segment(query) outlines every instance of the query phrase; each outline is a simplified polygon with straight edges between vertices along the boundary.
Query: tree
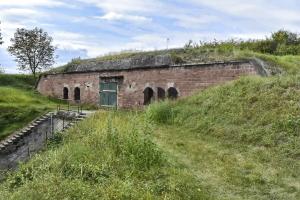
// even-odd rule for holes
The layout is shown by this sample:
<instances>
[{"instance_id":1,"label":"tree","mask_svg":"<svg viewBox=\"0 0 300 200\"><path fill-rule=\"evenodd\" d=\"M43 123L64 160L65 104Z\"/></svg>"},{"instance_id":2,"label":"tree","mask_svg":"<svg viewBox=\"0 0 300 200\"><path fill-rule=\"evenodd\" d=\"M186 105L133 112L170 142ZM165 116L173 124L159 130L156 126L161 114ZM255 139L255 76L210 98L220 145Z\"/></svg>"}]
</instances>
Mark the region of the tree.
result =
<instances>
[{"instance_id":1,"label":"tree","mask_svg":"<svg viewBox=\"0 0 300 200\"><path fill-rule=\"evenodd\" d=\"M278 44L292 45L296 45L300 44L300 39L298 34L296 33L295 33L282 29L272 34L272 39Z\"/></svg>"},{"instance_id":2,"label":"tree","mask_svg":"<svg viewBox=\"0 0 300 200\"><path fill-rule=\"evenodd\" d=\"M27 30L23 28L17 30L15 34L14 33L14 38L11 38L12 45L8 47L8 51L14 56L16 57L15 61L19 64L19 69L24 71L27 70L31 71L35 78L37 72L43 70L41 69L46 69L55 63L54 60L54 53L56 48L52 44L53 39L49 36L47 32L45 32L41 29L36 27L32 30Z\"/></svg>"}]
</instances>

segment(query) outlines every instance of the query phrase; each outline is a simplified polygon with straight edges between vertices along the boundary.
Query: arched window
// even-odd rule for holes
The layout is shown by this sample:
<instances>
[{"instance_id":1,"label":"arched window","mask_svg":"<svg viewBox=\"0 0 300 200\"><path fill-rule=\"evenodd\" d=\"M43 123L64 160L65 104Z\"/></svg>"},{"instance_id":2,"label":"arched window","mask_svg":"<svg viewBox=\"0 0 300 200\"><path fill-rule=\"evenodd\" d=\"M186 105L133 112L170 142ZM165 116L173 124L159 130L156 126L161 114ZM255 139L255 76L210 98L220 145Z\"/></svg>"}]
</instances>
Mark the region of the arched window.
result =
<instances>
[{"instance_id":1,"label":"arched window","mask_svg":"<svg viewBox=\"0 0 300 200\"><path fill-rule=\"evenodd\" d=\"M143 94L144 92L144 105L146 105L150 104L153 99L154 94L153 90L149 87L148 87L144 90Z\"/></svg>"},{"instance_id":2,"label":"arched window","mask_svg":"<svg viewBox=\"0 0 300 200\"><path fill-rule=\"evenodd\" d=\"M63 90L63 99L69 99L69 92L67 87L64 87Z\"/></svg>"},{"instance_id":3,"label":"arched window","mask_svg":"<svg viewBox=\"0 0 300 200\"><path fill-rule=\"evenodd\" d=\"M78 87L77 86L74 90L74 99L75 101L79 101L80 99L80 88Z\"/></svg>"},{"instance_id":4,"label":"arched window","mask_svg":"<svg viewBox=\"0 0 300 200\"><path fill-rule=\"evenodd\" d=\"M160 100L164 100L165 98L165 90L163 88L159 87L157 89L157 99Z\"/></svg>"},{"instance_id":5,"label":"arched window","mask_svg":"<svg viewBox=\"0 0 300 200\"><path fill-rule=\"evenodd\" d=\"M172 87L170 87L167 92L168 94L168 98L171 99L176 99L178 96L178 90L177 92L176 88Z\"/></svg>"}]
</instances>

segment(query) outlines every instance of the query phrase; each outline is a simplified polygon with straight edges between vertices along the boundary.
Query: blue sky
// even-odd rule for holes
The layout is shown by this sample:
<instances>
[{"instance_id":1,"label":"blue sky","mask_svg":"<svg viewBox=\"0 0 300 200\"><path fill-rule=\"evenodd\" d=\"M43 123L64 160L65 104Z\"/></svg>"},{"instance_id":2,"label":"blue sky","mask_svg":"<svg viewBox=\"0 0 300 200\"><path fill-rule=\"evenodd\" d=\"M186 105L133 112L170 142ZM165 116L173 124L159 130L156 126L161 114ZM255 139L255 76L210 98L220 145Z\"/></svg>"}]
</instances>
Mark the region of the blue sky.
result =
<instances>
[{"instance_id":1,"label":"blue sky","mask_svg":"<svg viewBox=\"0 0 300 200\"><path fill-rule=\"evenodd\" d=\"M124 50L150 50L166 48L166 39L170 38L169 47L181 47L190 39L195 41L206 40L236 38L262 38L281 28L300 33L300 4L299 0L224 0L122 0L34 0L0 0L0 25L4 43L0 48L0 63L7 73L17 73L18 71L13 59L6 51L10 39L17 28L30 28L41 27L53 37L55 46L59 49L55 52L58 56L55 66L63 64L75 57L90 58Z\"/></svg>"}]
</instances>

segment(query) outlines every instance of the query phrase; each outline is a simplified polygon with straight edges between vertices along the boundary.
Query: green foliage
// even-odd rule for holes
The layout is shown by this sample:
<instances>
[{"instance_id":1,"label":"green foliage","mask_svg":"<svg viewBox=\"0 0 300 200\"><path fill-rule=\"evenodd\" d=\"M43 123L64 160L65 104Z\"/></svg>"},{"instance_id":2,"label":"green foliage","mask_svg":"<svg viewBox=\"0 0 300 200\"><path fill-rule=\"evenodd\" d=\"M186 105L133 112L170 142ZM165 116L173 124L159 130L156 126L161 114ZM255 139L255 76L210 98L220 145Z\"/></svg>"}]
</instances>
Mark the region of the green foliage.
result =
<instances>
[{"instance_id":1,"label":"green foliage","mask_svg":"<svg viewBox=\"0 0 300 200\"><path fill-rule=\"evenodd\" d=\"M274 33L273 33L271 38L278 44L295 45L299 45L300 43L300 39L298 34L296 33L295 33L282 29L278 31Z\"/></svg>"},{"instance_id":2,"label":"green foliage","mask_svg":"<svg viewBox=\"0 0 300 200\"><path fill-rule=\"evenodd\" d=\"M174 52L172 52L170 53L171 57L171 58L174 64L181 64L185 63L185 62L182 57Z\"/></svg>"},{"instance_id":3,"label":"green foliage","mask_svg":"<svg viewBox=\"0 0 300 200\"><path fill-rule=\"evenodd\" d=\"M232 39L225 41L217 41L217 40L205 42L200 41L199 44L190 40L185 46L185 49L209 49L217 51L220 53L229 53L235 50L250 50L258 53L278 55L300 55L300 36L296 33L291 32L284 30L280 30L274 33L273 33L271 37L266 39L258 40L238 40Z\"/></svg>"},{"instance_id":4,"label":"green foliage","mask_svg":"<svg viewBox=\"0 0 300 200\"><path fill-rule=\"evenodd\" d=\"M43 31L43 29L35 27L35 29L29 30L22 28L18 28L15 33L13 38L11 38L11 44L8 48L9 53L15 57L15 61L19 64L19 69L23 71L30 71L33 75L35 77L37 73L43 69L47 69L54 64L54 59L55 55L54 54L55 48L52 44L53 39L49 36L47 32Z\"/></svg>"}]
</instances>

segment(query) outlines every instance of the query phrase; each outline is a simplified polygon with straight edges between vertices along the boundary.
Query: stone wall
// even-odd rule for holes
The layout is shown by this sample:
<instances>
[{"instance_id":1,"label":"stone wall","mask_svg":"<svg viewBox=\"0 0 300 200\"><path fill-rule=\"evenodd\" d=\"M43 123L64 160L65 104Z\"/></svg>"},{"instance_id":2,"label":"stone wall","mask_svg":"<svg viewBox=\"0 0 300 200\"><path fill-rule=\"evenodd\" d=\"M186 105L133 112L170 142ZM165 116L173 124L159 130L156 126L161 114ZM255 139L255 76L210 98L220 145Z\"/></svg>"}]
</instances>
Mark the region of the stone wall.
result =
<instances>
[{"instance_id":1,"label":"stone wall","mask_svg":"<svg viewBox=\"0 0 300 200\"><path fill-rule=\"evenodd\" d=\"M99 82L106 77L115 77L120 78L118 90L118 106L125 108L140 106L142 106L144 101L144 96L143 92L145 88L149 87L153 89L154 93L154 98L157 98L157 87L163 88L166 92L170 87L174 87L178 90L179 97L190 95L196 91L200 91L208 87L236 79L242 76L259 74L260 69L251 62L229 62L225 63L203 64L155 68L141 69L136 69L116 71L83 72L54 74L43 75L40 79L36 89L43 95L59 98L63 98L63 88L66 87L69 89L69 98L72 102L74 98L74 89L79 86L81 93L81 103L90 103L98 105L100 100L99 93Z\"/></svg>"},{"instance_id":2,"label":"stone wall","mask_svg":"<svg viewBox=\"0 0 300 200\"><path fill-rule=\"evenodd\" d=\"M48 139L52 138L54 133L61 131L68 128L75 123L70 120L64 120L62 125L62 119L57 115L52 113L43 116L36 120L30 124L25 128L19 132L11 135L10 137L0 142L0 172L9 169L13 169L17 167L18 163L26 161L33 155L37 152L44 148L46 144ZM78 115L73 119L81 119ZM1 172L0 174L0 180L1 178Z\"/></svg>"}]
</instances>

